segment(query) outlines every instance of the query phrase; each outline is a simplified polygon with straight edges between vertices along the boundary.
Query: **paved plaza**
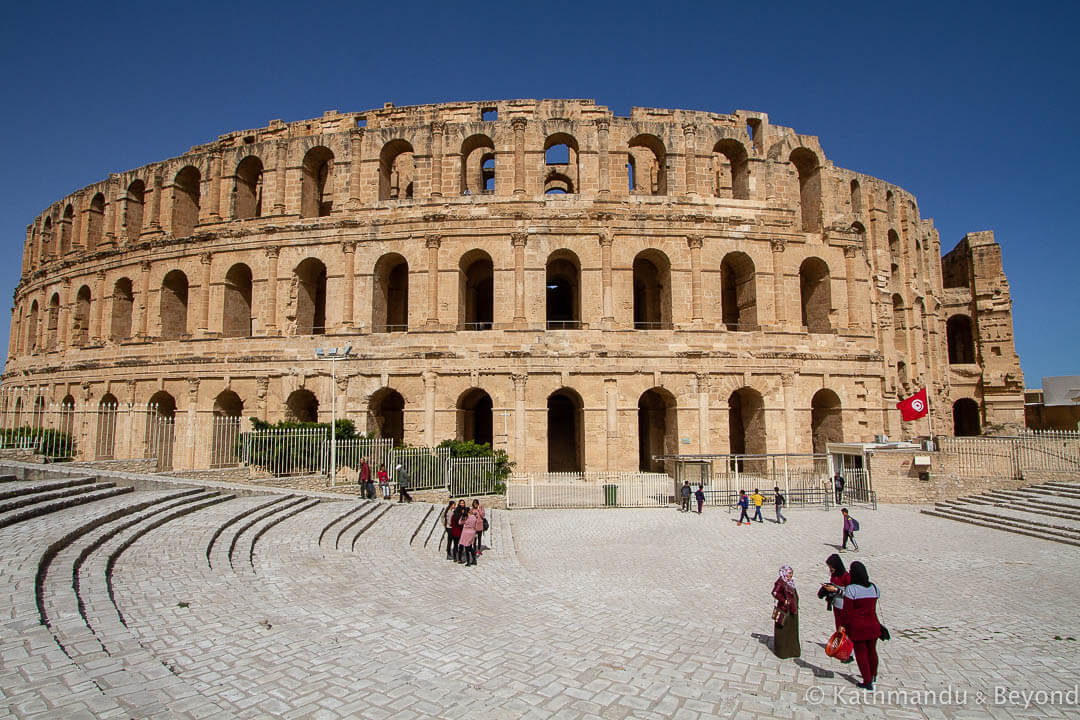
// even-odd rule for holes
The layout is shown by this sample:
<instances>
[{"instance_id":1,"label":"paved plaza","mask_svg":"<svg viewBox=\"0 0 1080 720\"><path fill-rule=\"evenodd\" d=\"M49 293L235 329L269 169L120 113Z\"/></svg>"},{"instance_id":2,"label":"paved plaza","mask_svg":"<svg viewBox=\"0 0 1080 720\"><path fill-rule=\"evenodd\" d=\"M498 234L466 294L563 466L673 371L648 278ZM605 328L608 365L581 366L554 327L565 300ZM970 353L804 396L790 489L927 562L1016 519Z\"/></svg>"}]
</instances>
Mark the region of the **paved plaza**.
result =
<instances>
[{"instance_id":1,"label":"paved plaza","mask_svg":"<svg viewBox=\"0 0 1080 720\"><path fill-rule=\"evenodd\" d=\"M304 496L179 495L178 487L137 490L9 524L14 509L0 515L0 577L10 601L0 623L0 717L113 718L766 718L862 716L887 718L1076 717L1080 664L1080 599L1076 580L1080 557L1075 547L923 515L914 507L855 508L861 550L844 558L863 560L882 592L881 614L894 639L879 646L881 665L876 695L855 690L855 665L840 665L823 652L833 621L815 592L826 576L824 560L840 543L839 513L791 509L788 523L737 526L734 514L709 507L703 515L658 510L491 511L485 551L474 569L448 562L438 545L437 507ZM778 661L769 650L772 583L781 564L792 564L800 595L802 658ZM0 489L34 485L12 480Z\"/></svg>"}]
</instances>

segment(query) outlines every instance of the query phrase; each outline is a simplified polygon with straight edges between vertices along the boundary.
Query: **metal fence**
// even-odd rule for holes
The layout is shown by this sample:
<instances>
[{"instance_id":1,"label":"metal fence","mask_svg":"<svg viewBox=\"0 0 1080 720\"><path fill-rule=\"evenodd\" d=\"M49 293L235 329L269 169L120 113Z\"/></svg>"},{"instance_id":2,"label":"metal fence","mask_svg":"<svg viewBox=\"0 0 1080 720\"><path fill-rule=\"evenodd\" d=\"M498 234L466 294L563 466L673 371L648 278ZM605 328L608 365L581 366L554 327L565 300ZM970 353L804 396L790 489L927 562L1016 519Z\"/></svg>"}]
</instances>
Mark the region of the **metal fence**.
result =
<instances>
[{"instance_id":1,"label":"metal fence","mask_svg":"<svg viewBox=\"0 0 1080 720\"><path fill-rule=\"evenodd\" d=\"M449 459L447 467L447 488L451 498L496 494L501 488L496 472L496 466L494 457L467 457Z\"/></svg>"},{"instance_id":2,"label":"metal fence","mask_svg":"<svg viewBox=\"0 0 1080 720\"><path fill-rule=\"evenodd\" d=\"M392 449L390 457L390 473L392 481L397 482L396 466L400 464L408 473L408 489L415 490L441 489L447 487L447 463L450 458L449 448L405 447Z\"/></svg>"},{"instance_id":3,"label":"metal fence","mask_svg":"<svg viewBox=\"0 0 1080 720\"><path fill-rule=\"evenodd\" d=\"M343 468L349 468L358 472L362 460L366 459L371 469L373 480L380 466L386 467L388 472L392 471L391 458L391 453L393 446L393 438L353 438L346 440L339 440L335 443L336 449L337 467L339 471ZM329 448L326 455L329 457Z\"/></svg>"},{"instance_id":4,"label":"metal fence","mask_svg":"<svg viewBox=\"0 0 1080 720\"><path fill-rule=\"evenodd\" d=\"M608 507L661 507L669 505L673 500L674 479L663 473L623 472L588 472L584 473L530 473L511 476L506 488L507 508L585 508Z\"/></svg>"},{"instance_id":5,"label":"metal fence","mask_svg":"<svg viewBox=\"0 0 1080 720\"><path fill-rule=\"evenodd\" d=\"M1080 431L1032 431L1018 436L1008 437L942 437L938 439L939 447L943 453L953 456L959 476L976 478L997 477L1021 479L1026 472L1080 472Z\"/></svg>"},{"instance_id":6,"label":"metal fence","mask_svg":"<svg viewBox=\"0 0 1080 720\"><path fill-rule=\"evenodd\" d=\"M256 467L275 476L286 476L322 474L329 465L329 432L327 428L277 428L240 433L240 459L243 465Z\"/></svg>"}]
</instances>

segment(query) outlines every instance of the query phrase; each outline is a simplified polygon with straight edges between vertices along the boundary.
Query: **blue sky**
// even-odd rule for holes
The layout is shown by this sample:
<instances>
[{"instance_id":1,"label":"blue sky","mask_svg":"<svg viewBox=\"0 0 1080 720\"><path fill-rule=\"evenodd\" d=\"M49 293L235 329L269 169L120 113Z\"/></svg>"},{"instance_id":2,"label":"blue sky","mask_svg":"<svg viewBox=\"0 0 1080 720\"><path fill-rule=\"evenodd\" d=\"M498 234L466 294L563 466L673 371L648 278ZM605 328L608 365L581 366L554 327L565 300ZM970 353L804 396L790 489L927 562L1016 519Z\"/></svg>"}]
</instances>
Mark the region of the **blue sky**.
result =
<instances>
[{"instance_id":1,"label":"blue sky","mask_svg":"<svg viewBox=\"0 0 1080 720\"><path fill-rule=\"evenodd\" d=\"M6 162L0 181L0 238L8 255L0 270L0 288L14 291L26 226L50 201L115 172L180 154L225 132L317 116L324 112L458 100L555 97L592 98L623 116L635 105L731 112L737 108L767 112L772 122L817 136L834 164L892 181L917 195L922 215L935 219L946 252L968 231L995 230L1012 290L1016 340L1028 386L1038 386L1045 375L1080 374L1080 307L1075 276L1080 260L1075 228L1080 145L1073 136L1078 108L1080 52L1072 34L1080 19L1079 4L932 3L498 3L192 3L6 3L0 13L0 128ZM8 337L10 299L0 317L1 336Z\"/></svg>"}]
</instances>

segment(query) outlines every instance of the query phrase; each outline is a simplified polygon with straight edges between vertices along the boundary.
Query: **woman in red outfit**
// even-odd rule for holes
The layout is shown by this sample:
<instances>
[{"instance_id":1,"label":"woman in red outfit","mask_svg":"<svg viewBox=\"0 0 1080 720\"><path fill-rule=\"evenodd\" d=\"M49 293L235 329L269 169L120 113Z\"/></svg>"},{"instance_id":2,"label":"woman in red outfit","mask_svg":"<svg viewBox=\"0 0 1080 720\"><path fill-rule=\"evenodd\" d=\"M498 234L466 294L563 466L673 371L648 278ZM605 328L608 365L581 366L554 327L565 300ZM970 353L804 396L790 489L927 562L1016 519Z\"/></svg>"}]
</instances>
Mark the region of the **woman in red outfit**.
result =
<instances>
[{"instance_id":1,"label":"woman in red outfit","mask_svg":"<svg viewBox=\"0 0 1080 720\"><path fill-rule=\"evenodd\" d=\"M830 574L829 584L838 588L842 589L851 583L850 575L846 569L843 561L838 554L833 553L826 560L826 564L829 570ZM835 629L839 630L841 625L840 618L841 610L833 604L832 611L833 609Z\"/></svg>"},{"instance_id":2,"label":"woman in red outfit","mask_svg":"<svg viewBox=\"0 0 1080 720\"><path fill-rule=\"evenodd\" d=\"M825 586L831 591L840 590L840 594L833 603L841 610L841 627L854 644L854 653L863 681L855 685L861 689L872 690L878 672L878 657L876 651L876 644L881 635L881 626L876 614L876 606L880 595L876 586L870 582L866 568L861 562L855 561L850 567L851 584L843 588L830 584Z\"/></svg>"}]
</instances>

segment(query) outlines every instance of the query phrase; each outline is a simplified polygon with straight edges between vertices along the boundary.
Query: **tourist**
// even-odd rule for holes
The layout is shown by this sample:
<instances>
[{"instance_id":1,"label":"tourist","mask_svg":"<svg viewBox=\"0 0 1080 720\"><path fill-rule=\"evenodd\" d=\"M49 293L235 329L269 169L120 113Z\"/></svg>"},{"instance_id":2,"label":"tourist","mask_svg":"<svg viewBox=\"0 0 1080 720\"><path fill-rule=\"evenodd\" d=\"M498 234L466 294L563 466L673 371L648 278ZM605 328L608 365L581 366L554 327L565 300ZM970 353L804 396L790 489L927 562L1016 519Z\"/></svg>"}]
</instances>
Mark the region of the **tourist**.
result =
<instances>
[{"instance_id":1,"label":"tourist","mask_svg":"<svg viewBox=\"0 0 1080 720\"><path fill-rule=\"evenodd\" d=\"M453 559L456 548L456 540L453 534L452 527L452 519L456 505L455 500L449 500L447 508L442 512L442 524L444 528L446 547L446 558L449 560Z\"/></svg>"},{"instance_id":2,"label":"tourist","mask_svg":"<svg viewBox=\"0 0 1080 720\"><path fill-rule=\"evenodd\" d=\"M762 507L764 496L762 496L756 487L753 494L749 498L754 502L755 510L755 515L753 519L763 524Z\"/></svg>"},{"instance_id":3,"label":"tourist","mask_svg":"<svg viewBox=\"0 0 1080 720\"><path fill-rule=\"evenodd\" d=\"M827 608L832 609L834 616L834 626L838 631L841 625L840 609L836 605L832 596L835 591L831 592L826 588L830 586L842 589L851 583L850 575L846 569L843 561L839 555L834 553L827 558L825 562L830 574L829 582L823 584L819 592L819 598L827 598Z\"/></svg>"},{"instance_id":4,"label":"tourist","mask_svg":"<svg viewBox=\"0 0 1080 720\"><path fill-rule=\"evenodd\" d=\"M474 506L464 517L462 524L462 529L458 547L463 548L466 567L476 565L476 549L474 544L478 528L482 528L482 521L479 515L478 509Z\"/></svg>"},{"instance_id":5,"label":"tourist","mask_svg":"<svg viewBox=\"0 0 1080 720\"><path fill-rule=\"evenodd\" d=\"M398 503L406 502L411 503L413 500L408 491L409 487L409 475L407 471L401 464L397 464L395 468L395 479L398 485L398 490L399 496Z\"/></svg>"},{"instance_id":6,"label":"tourist","mask_svg":"<svg viewBox=\"0 0 1080 720\"><path fill-rule=\"evenodd\" d=\"M697 513L702 514L705 497L702 484L700 484L694 494L697 502Z\"/></svg>"},{"instance_id":7,"label":"tourist","mask_svg":"<svg viewBox=\"0 0 1080 720\"><path fill-rule=\"evenodd\" d=\"M780 491L778 486L774 486L774 498L776 518L777 524L786 523L786 519L781 513L782 506L786 505L786 498Z\"/></svg>"},{"instance_id":8,"label":"tourist","mask_svg":"<svg viewBox=\"0 0 1080 720\"><path fill-rule=\"evenodd\" d=\"M738 507L742 510L738 521L738 523L741 527L744 518L748 527L750 524L750 520L748 514L749 499L744 490L740 490L738 502Z\"/></svg>"},{"instance_id":9,"label":"tourist","mask_svg":"<svg viewBox=\"0 0 1080 720\"><path fill-rule=\"evenodd\" d=\"M688 481L684 481L684 485L680 488L681 502L681 512L689 512L689 506L692 490Z\"/></svg>"},{"instance_id":10,"label":"tourist","mask_svg":"<svg viewBox=\"0 0 1080 720\"><path fill-rule=\"evenodd\" d=\"M382 499L387 500L391 500L389 477L384 464L380 464L377 474L377 478L382 492Z\"/></svg>"},{"instance_id":11,"label":"tourist","mask_svg":"<svg viewBox=\"0 0 1080 720\"><path fill-rule=\"evenodd\" d=\"M838 469L833 479L836 505L842 504L843 500L843 493L845 485L845 480Z\"/></svg>"},{"instance_id":12,"label":"tourist","mask_svg":"<svg viewBox=\"0 0 1080 720\"><path fill-rule=\"evenodd\" d=\"M360 464L358 483L360 484L362 497L369 499L374 499L375 495L374 484L372 480L372 475L370 466L367 459L363 458Z\"/></svg>"},{"instance_id":13,"label":"tourist","mask_svg":"<svg viewBox=\"0 0 1080 720\"><path fill-rule=\"evenodd\" d=\"M463 549L460 542L465 517L467 513L466 505L464 500L459 500L455 509L451 517L451 529L454 540L454 558L458 564L462 562Z\"/></svg>"},{"instance_id":14,"label":"tourist","mask_svg":"<svg viewBox=\"0 0 1080 720\"><path fill-rule=\"evenodd\" d=\"M486 512L478 499L474 499L472 505L473 510L477 512L480 522L477 528L475 544L476 553L478 556L482 554L482 539L483 533L487 528Z\"/></svg>"},{"instance_id":15,"label":"tourist","mask_svg":"<svg viewBox=\"0 0 1080 720\"><path fill-rule=\"evenodd\" d=\"M772 595L777 601L773 612L774 628L774 639L773 650L777 657L783 659L801 656L798 628L798 596L793 579L793 569L785 564L779 570L779 576L772 589Z\"/></svg>"},{"instance_id":16,"label":"tourist","mask_svg":"<svg viewBox=\"0 0 1080 720\"><path fill-rule=\"evenodd\" d=\"M841 511L843 518L843 538L841 551L846 551L849 539L854 550L858 551L859 548L854 536L854 532L859 528L856 520L850 516L847 508L842 508Z\"/></svg>"},{"instance_id":17,"label":"tourist","mask_svg":"<svg viewBox=\"0 0 1080 720\"><path fill-rule=\"evenodd\" d=\"M834 603L840 609L841 625L839 629L845 631L849 639L853 641L855 658L863 680L855 686L865 690L872 690L878 671L877 641L882 635L882 627L876 615L876 607L880 595L876 586L870 582L866 568L861 562L855 561L850 566L850 584L843 588L833 584L825 586L831 591L840 590Z\"/></svg>"}]
</instances>

